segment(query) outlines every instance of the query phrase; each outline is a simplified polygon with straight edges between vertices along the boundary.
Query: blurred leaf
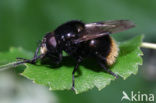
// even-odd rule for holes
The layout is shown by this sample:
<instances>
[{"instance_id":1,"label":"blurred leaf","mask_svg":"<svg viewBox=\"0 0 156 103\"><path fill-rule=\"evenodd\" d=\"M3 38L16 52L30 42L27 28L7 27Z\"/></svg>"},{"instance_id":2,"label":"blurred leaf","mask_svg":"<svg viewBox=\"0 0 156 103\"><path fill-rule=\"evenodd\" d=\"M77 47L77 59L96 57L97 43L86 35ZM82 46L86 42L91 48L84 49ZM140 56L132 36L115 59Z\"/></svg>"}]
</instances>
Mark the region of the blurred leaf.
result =
<instances>
[{"instance_id":1,"label":"blurred leaf","mask_svg":"<svg viewBox=\"0 0 156 103\"><path fill-rule=\"evenodd\" d=\"M49 66L43 65L38 65L26 64L26 70L21 74L36 83L48 86L50 90L70 90L72 86L72 72L74 67L74 63L72 59L70 58L66 58L64 59L62 64L58 67L53 68ZM141 57L142 53L140 49L140 45L142 41L143 36L139 36L125 42L119 43L120 52L116 62L113 66L109 67L112 71L120 76L125 79L132 74L136 74L138 70L138 65L142 65L142 59ZM79 70L80 70L75 76L75 84L76 94L86 91L95 87L96 86L99 90L103 89L106 85L110 84L111 80L112 80L116 79L111 75L102 71L101 67L99 72L97 69L98 67L94 60L93 63L89 62L87 62L91 60L88 60L80 65ZM13 51L10 51L10 53L2 53L0 54L0 58L3 57L0 61L9 59L12 60L11 56L14 58L18 56L29 57L33 56L31 55L33 54L23 51L25 50L19 49L15 49L14 47Z\"/></svg>"}]
</instances>

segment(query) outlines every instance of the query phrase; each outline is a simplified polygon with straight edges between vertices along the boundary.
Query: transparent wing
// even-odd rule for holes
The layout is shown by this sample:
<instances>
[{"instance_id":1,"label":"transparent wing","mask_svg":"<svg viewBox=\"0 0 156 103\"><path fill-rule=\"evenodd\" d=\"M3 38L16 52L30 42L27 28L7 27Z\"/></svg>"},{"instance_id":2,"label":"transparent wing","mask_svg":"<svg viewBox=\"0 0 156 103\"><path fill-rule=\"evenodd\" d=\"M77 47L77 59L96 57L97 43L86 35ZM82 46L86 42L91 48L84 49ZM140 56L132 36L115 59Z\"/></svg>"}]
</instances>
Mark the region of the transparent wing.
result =
<instances>
[{"instance_id":1,"label":"transparent wing","mask_svg":"<svg viewBox=\"0 0 156 103\"><path fill-rule=\"evenodd\" d=\"M94 23L85 24L85 28L81 33L80 31L80 35L78 39L73 40L75 44L76 43L79 43L85 41L86 41L100 37L111 34L123 31L131 28L135 26L136 25L132 22L128 20L115 20L113 21L96 22Z\"/></svg>"}]
</instances>

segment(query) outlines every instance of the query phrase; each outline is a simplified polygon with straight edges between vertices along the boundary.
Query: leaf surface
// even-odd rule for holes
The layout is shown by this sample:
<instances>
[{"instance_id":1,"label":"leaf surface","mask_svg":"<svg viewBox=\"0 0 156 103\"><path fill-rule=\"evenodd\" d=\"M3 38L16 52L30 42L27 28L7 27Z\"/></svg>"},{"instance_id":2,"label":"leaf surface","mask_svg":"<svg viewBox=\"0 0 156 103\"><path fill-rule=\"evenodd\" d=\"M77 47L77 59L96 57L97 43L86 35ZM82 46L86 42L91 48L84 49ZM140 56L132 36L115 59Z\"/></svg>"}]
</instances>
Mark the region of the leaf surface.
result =
<instances>
[{"instance_id":1,"label":"leaf surface","mask_svg":"<svg viewBox=\"0 0 156 103\"><path fill-rule=\"evenodd\" d=\"M48 86L50 90L70 90L72 86L72 72L75 64L76 64L73 59L69 57L65 57L61 65L57 67L51 67L47 65L38 65L26 64L26 68L22 74L22 75L36 83ZM141 55L143 55L142 51L140 49L140 44L141 46L143 36L138 36L134 38L120 43L119 44L120 52L115 64L113 66L109 67L113 72L117 74L124 79L128 77L132 74L136 74L138 70L138 65L142 65L142 60ZM95 60L85 60L80 66L78 71L75 75L75 90L76 94L87 91L92 88L96 87L100 90L109 85L111 81L115 79L113 76L103 71L98 65ZM20 56L28 58L30 58L33 56L31 52L28 52L22 49L11 48L10 52L4 53L0 53L0 64L4 64L5 63L14 61L16 57L20 57Z\"/></svg>"}]
</instances>

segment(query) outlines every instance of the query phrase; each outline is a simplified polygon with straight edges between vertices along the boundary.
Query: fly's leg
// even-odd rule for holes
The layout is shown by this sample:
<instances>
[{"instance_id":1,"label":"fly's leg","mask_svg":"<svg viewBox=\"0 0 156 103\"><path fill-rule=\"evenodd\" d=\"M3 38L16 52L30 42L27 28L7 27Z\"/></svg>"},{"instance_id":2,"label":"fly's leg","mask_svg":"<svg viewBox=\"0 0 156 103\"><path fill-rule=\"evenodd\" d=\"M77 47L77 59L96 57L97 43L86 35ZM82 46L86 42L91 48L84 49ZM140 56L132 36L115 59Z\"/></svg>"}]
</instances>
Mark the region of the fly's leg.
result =
<instances>
[{"instance_id":1,"label":"fly's leg","mask_svg":"<svg viewBox=\"0 0 156 103\"><path fill-rule=\"evenodd\" d=\"M37 57L30 60L28 59L20 58L19 57L20 61L15 63L14 66L15 66L25 63L35 64L37 60L43 57L43 55L41 55L37 56ZM17 59L18 59L18 58L17 57Z\"/></svg>"},{"instance_id":2,"label":"fly's leg","mask_svg":"<svg viewBox=\"0 0 156 103\"><path fill-rule=\"evenodd\" d=\"M110 74L116 78L118 78L118 75L113 72L108 68L105 66L106 65L100 62L99 64L106 72Z\"/></svg>"},{"instance_id":3,"label":"fly's leg","mask_svg":"<svg viewBox=\"0 0 156 103\"><path fill-rule=\"evenodd\" d=\"M118 75L113 72L108 68L106 66L106 58L100 55L97 55L98 59L98 62L101 67L108 73L117 78L118 78Z\"/></svg>"},{"instance_id":4,"label":"fly's leg","mask_svg":"<svg viewBox=\"0 0 156 103\"><path fill-rule=\"evenodd\" d=\"M38 57L39 50L41 46L41 43L40 43L34 54L34 57L33 58L29 60L30 59L20 58L15 58L20 62L18 62L14 64L15 66L18 65L25 63L35 64L37 60L43 57L43 55L39 55Z\"/></svg>"},{"instance_id":5,"label":"fly's leg","mask_svg":"<svg viewBox=\"0 0 156 103\"><path fill-rule=\"evenodd\" d=\"M72 90L75 90L75 80L74 75L77 70L78 70L79 64L80 64L82 60L80 59L78 59L77 62L77 64L76 64L72 73Z\"/></svg>"}]
</instances>

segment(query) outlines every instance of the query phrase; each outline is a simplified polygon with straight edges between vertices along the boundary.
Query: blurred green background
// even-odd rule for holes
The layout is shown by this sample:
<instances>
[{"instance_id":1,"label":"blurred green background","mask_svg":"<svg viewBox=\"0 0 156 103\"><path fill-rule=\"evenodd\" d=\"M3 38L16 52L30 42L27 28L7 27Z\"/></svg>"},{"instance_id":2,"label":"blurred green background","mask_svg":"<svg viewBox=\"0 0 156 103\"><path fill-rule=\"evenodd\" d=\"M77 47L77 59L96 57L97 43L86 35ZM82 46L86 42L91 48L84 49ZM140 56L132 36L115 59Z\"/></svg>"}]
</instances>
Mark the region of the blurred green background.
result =
<instances>
[{"instance_id":1,"label":"blurred green background","mask_svg":"<svg viewBox=\"0 0 156 103\"><path fill-rule=\"evenodd\" d=\"M41 40L45 33L52 31L59 25L67 21L72 20L81 20L85 22L92 22L108 20L123 19L127 19L132 21L136 24L136 28L120 33L113 36L119 41L123 41L137 35L144 34L145 36L144 41L156 43L156 0L95 0L97 1L89 0L29 0L0 0L0 52L4 51L8 51L9 47L22 47L30 51L35 51L37 44L38 40ZM136 92L140 91L142 93L152 93L156 95L156 66L155 57L156 51L148 49L143 49L144 53L144 65L139 67L139 72L136 77L134 75L130 77L126 80L122 80L120 77L118 80L114 81L108 86L101 91L94 89L82 94L76 95L71 91L58 91L52 92L48 95L54 94L57 99L57 103L102 103L106 102L117 103L121 103L122 91L126 91L128 94L132 91ZM43 102L39 101L42 103L52 103L50 102ZM24 79L19 79L21 77L18 77L19 81ZM122 103L128 103L126 100ZM0 100L0 103L6 103L1 101L1 99ZM27 82L29 80L23 80ZM0 95L0 99L3 96ZM21 97L16 99L22 99ZM26 103L32 103L31 101ZM29 83L31 86L31 81ZM0 94L2 93L0 90ZM41 96L44 94L40 94Z\"/></svg>"}]
</instances>

